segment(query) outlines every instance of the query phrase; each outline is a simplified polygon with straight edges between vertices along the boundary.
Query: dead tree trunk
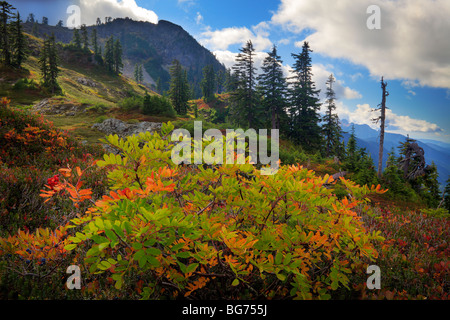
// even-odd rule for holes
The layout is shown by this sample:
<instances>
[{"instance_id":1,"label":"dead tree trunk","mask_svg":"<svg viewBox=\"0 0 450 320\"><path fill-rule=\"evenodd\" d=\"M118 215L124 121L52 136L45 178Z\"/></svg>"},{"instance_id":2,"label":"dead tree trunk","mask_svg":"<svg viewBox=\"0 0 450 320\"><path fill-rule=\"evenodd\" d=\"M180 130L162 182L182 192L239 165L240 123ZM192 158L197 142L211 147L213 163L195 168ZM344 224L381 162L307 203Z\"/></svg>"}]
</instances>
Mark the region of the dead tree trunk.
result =
<instances>
[{"instance_id":1,"label":"dead tree trunk","mask_svg":"<svg viewBox=\"0 0 450 320\"><path fill-rule=\"evenodd\" d=\"M380 142L379 146L378 167L378 178L382 178L382 169L383 159L384 143L385 129L386 111L387 107L386 106L386 99L389 94L386 90L387 84L388 83L384 82L384 78L382 77L381 81L382 93L382 102L379 106L381 107L377 109L374 111L378 111L381 110L381 114L380 117L373 119L376 123L381 122L380 127Z\"/></svg>"}]
</instances>

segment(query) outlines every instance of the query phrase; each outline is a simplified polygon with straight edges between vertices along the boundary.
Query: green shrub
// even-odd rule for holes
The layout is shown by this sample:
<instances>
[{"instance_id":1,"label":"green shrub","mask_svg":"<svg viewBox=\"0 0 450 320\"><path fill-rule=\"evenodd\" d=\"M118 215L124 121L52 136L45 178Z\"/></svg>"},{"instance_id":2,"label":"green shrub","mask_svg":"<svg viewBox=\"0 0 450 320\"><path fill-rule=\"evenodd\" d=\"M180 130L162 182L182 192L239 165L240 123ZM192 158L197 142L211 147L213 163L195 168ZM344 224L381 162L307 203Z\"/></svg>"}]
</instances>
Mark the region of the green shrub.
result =
<instances>
[{"instance_id":1,"label":"green shrub","mask_svg":"<svg viewBox=\"0 0 450 320\"><path fill-rule=\"evenodd\" d=\"M140 97L139 97L133 96L135 97L131 97L125 98L118 103L119 107L123 110L125 111L140 110L143 108L143 99Z\"/></svg>"},{"instance_id":2,"label":"green shrub","mask_svg":"<svg viewBox=\"0 0 450 320\"><path fill-rule=\"evenodd\" d=\"M29 79L24 78L20 79L12 86L13 90L26 90L24 89L34 90L38 89L38 85L36 83L33 79Z\"/></svg>"},{"instance_id":3,"label":"green shrub","mask_svg":"<svg viewBox=\"0 0 450 320\"><path fill-rule=\"evenodd\" d=\"M148 95L144 96L142 108L141 110L143 114L148 115L160 115L168 117L175 118L176 116L176 112L171 103L169 99L160 96L154 95Z\"/></svg>"}]
</instances>

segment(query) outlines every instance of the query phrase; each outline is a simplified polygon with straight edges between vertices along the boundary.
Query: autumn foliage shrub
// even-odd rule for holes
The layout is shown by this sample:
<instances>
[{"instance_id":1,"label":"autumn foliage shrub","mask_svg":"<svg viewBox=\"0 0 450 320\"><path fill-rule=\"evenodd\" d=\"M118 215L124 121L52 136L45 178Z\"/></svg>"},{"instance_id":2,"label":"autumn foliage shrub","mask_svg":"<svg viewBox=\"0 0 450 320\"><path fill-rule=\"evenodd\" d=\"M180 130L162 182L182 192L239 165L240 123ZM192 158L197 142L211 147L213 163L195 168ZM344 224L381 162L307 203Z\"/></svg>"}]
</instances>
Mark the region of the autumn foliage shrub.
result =
<instances>
[{"instance_id":1,"label":"autumn foliage shrub","mask_svg":"<svg viewBox=\"0 0 450 320\"><path fill-rule=\"evenodd\" d=\"M299 166L284 166L273 176L262 175L253 165L224 165L211 168L200 166L175 166L170 159L172 144L169 135L174 126L163 125L161 136L157 133L145 133L122 140L115 136L108 137L108 143L121 151L120 155L107 155L96 165L108 168L108 178L111 191L89 209L72 220L72 231L65 249L77 256L85 256L84 263L89 272L109 279L120 297L155 299L193 298L210 299L246 299L267 298L332 299L333 291L341 287L350 289L349 276L352 272L366 272L362 267L378 256L372 242L383 240L377 232L367 233L357 213L359 206L366 201L364 196L372 192L383 192L378 188L359 187L349 181L341 180L353 198L338 200L324 184L333 182L329 176L321 177Z\"/></svg>"},{"instance_id":2,"label":"autumn foliage shrub","mask_svg":"<svg viewBox=\"0 0 450 320\"><path fill-rule=\"evenodd\" d=\"M380 255L376 262L382 272L382 290L371 292L361 282L362 299L391 299L448 300L450 289L450 249L449 245L450 233L450 222L448 213L435 213L439 210L424 209L417 212L411 211L407 212L401 211L394 207L376 208L370 213L364 216L365 225L370 230L379 230L385 240L375 245Z\"/></svg>"}]
</instances>

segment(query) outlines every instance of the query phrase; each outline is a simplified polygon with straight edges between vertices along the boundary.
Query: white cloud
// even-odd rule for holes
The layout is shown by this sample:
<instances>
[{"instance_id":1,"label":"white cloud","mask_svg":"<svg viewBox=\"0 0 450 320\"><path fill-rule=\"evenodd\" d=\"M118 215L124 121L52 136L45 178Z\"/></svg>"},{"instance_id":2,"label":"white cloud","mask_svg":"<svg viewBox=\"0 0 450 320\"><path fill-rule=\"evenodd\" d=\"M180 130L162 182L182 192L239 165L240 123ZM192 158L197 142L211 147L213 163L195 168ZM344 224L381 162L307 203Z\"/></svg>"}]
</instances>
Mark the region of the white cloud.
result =
<instances>
[{"instance_id":1,"label":"white cloud","mask_svg":"<svg viewBox=\"0 0 450 320\"><path fill-rule=\"evenodd\" d=\"M217 50L213 52L213 53L220 62L224 64L226 68L231 68L236 62L236 57L238 53L235 53L228 50ZM256 51L253 53L255 54L254 61L254 65L258 70L259 71L267 54L266 52Z\"/></svg>"},{"instance_id":2,"label":"white cloud","mask_svg":"<svg viewBox=\"0 0 450 320\"><path fill-rule=\"evenodd\" d=\"M95 24L97 17L99 17L103 20L106 16L114 18L123 18L127 17L134 20L141 21L145 21L153 23L158 23L158 17L156 13L150 10L138 6L135 0L80 0L81 16L81 23L89 25Z\"/></svg>"},{"instance_id":3,"label":"white cloud","mask_svg":"<svg viewBox=\"0 0 450 320\"><path fill-rule=\"evenodd\" d=\"M345 58L356 64L367 66L372 76L377 78L384 76L386 80L392 79L407 80L416 80L423 86L450 88L450 42L448 38L450 31L450 0L399 0L395 1L379 0L318 0L314 1L306 0L282 0L278 10L272 17L272 22L282 26L295 33L299 33L305 30L313 32L305 39L314 51L335 58ZM381 30L369 30L365 24L370 15L365 12L369 5L378 5L381 9ZM299 41L296 45L301 46L303 41Z\"/></svg>"},{"instance_id":4,"label":"white cloud","mask_svg":"<svg viewBox=\"0 0 450 320\"><path fill-rule=\"evenodd\" d=\"M197 12L196 20L196 24L198 25L201 24L204 18L203 17L200 13L201 12Z\"/></svg>"},{"instance_id":5,"label":"white cloud","mask_svg":"<svg viewBox=\"0 0 450 320\"><path fill-rule=\"evenodd\" d=\"M386 109L386 130L390 132L395 132L407 134L408 133L431 133L438 134L444 131L436 124L419 119L414 119L408 116L398 115L394 113L391 109ZM379 129L379 125L373 123L371 119L376 118L377 116L377 112L372 112L373 108L371 108L369 104L358 104L355 110L351 110L341 102L339 100L336 104L336 110L340 118L348 120L350 122L357 124L366 124L375 129Z\"/></svg>"},{"instance_id":6,"label":"white cloud","mask_svg":"<svg viewBox=\"0 0 450 320\"><path fill-rule=\"evenodd\" d=\"M269 49L272 45L272 43L268 37L269 35L268 30L269 26L266 22L262 22L257 25L253 26L251 30L246 27L231 27L213 31L209 28L204 32L201 35L200 43L212 50L227 50L232 45L238 44L244 46L247 41L251 40L256 51L261 51Z\"/></svg>"}]
</instances>

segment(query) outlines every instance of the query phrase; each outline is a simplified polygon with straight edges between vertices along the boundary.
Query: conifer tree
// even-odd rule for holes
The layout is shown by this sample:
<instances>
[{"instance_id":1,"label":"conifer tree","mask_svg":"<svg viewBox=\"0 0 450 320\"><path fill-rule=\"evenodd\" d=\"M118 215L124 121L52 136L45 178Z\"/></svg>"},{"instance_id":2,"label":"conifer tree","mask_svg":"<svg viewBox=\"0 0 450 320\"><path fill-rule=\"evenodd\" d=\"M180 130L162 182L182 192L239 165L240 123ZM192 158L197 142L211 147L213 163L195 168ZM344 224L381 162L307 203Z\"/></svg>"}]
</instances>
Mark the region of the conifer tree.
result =
<instances>
[{"instance_id":1,"label":"conifer tree","mask_svg":"<svg viewBox=\"0 0 450 320\"><path fill-rule=\"evenodd\" d=\"M204 99L206 103L208 103L214 100L215 87L215 73L212 65L208 65L203 68L203 78L201 84L201 88Z\"/></svg>"},{"instance_id":2,"label":"conifer tree","mask_svg":"<svg viewBox=\"0 0 450 320\"><path fill-rule=\"evenodd\" d=\"M292 85L289 98L290 110L289 109L290 119L291 139L296 143L302 146L305 150L310 152L320 150L322 144L321 129L319 125L320 117L318 112L320 108L319 97L320 90L316 89L315 84L312 79L312 69L310 53L312 51L309 46L308 42L304 42L301 54L291 54L295 60L293 70Z\"/></svg>"},{"instance_id":3,"label":"conifer tree","mask_svg":"<svg viewBox=\"0 0 450 320\"><path fill-rule=\"evenodd\" d=\"M99 56L99 52L98 37L97 29L93 29L92 31L91 38L91 44L94 52L94 56Z\"/></svg>"},{"instance_id":4,"label":"conifer tree","mask_svg":"<svg viewBox=\"0 0 450 320\"><path fill-rule=\"evenodd\" d=\"M223 70L219 70L216 74L216 92L219 94L223 93L224 89L225 81L225 73Z\"/></svg>"},{"instance_id":5,"label":"conifer tree","mask_svg":"<svg viewBox=\"0 0 450 320\"><path fill-rule=\"evenodd\" d=\"M262 73L258 78L260 88L263 99L263 106L270 116L271 128L274 129L280 129L280 123L281 119L285 118L286 99L287 87L286 80L283 74L281 57L278 55L276 46L274 46L271 52L269 52L263 63L262 69Z\"/></svg>"},{"instance_id":6,"label":"conifer tree","mask_svg":"<svg viewBox=\"0 0 450 320\"><path fill-rule=\"evenodd\" d=\"M72 41L76 48L77 49L81 50L82 46L80 34L78 29L76 28L74 28L73 33L73 37Z\"/></svg>"},{"instance_id":7,"label":"conifer tree","mask_svg":"<svg viewBox=\"0 0 450 320\"><path fill-rule=\"evenodd\" d=\"M87 28L85 24L83 24L80 29L81 33L81 43L83 47L83 50L88 51L89 45L89 38Z\"/></svg>"},{"instance_id":8,"label":"conifer tree","mask_svg":"<svg viewBox=\"0 0 450 320\"><path fill-rule=\"evenodd\" d=\"M26 58L28 54L25 37L22 31L22 22L20 17L20 13L15 14L15 21L11 25L12 50L12 64L16 67L21 67L22 63Z\"/></svg>"},{"instance_id":9,"label":"conifer tree","mask_svg":"<svg viewBox=\"0 0 450 320\"><path fill-rule=\"evenodd\" d=\"M326 157L335 156L342 157L343 153L341 141L342 137L342 131L338 115L334 113L336 109L335 101L336 97L333 87L335 80L334 76L331 74L326 82L327 86L326 98L327 96L326 105L326 110L325 114L322 119L324 123L322 127L326 148Z\"/></svg>"},{"instance_id":10,"label":"conifer tree","mask_svg":"<svg viewBox=\"0 0 450 320\"><path fill-rule=\"evenodd\" d=\"M35 23L35 15L32 13L30 13L27 18L26 22L29 23Z\"/></svg>"},{"instance_id":11,"label":"conifer tree","mask_svg":"<svg viewBox=\"0 0 450 320\"><path fill-rule=\"evenodd\" d=\"M0 54L1 52L0 58L2 63L9 66L12 64L11 53L10 33L8 29L8 21L12 16L12 12L15 8L6 1L1 1L0 4Z\"/></svg>"},{"instance_id":12,"label":"conifer tree","mask_svg":"<svg viewBox=\"0 0 450 320\"><path fill-rule=\"evenodd\" d=\"M59 20L57 24L56 25L57 27L61 27L62 29L63 25L63 20Z\"/></svg>"},{"instance_id":13,"label":"conifer tree","mask_svg":"<svg viewBox=\"0 0 450 320\"><path fill-rule=\"evenodd\" d=\"M107 69L112 72L114 71L114 39L112 35L107 41L105 46L104 59L105 64Z\"/></svg>"},{"instance_id":14,"label":"conifer tree","mask_svg":"<svg viewBox=\"0 0 450 320\"><path fill-rule=\"evenodd\" d=\"M232 118L236 124L242 125L251 128L253 127L259 114L257 106L256 93L256 69L254 65L255 61L254 62L255 50L251 40L249 40L244 47L240 49L240 52L237 56L236 63L233 67L233 71L237 78L236 88L232 93L232 98L233 102L230 113Z\"/></svg>"},{"instance_id":15,"label":"conifer tree","mask_svg":"<svg viewBox=\"0 0 450 320\"><path fill-rule=\"evenodd\" d=\"M450 213L450 177L449 177L446 183L447 183L445 187L443 199L443 207L449 211Z\"/></svg>"},{"instance_id":16,"label":"conifer tree","mask_svg":"<svg viewBox=\"0 0 450 320\"><path fill-rule=\"evenodd\" d=\"M44 40L44 44L41 52L41 56L39 60L42 77L44 86L50 89L53 94L61 90L57 81L57 78L59 74L58 57L54 33L48 39Z\"/></svg>"},{"instance_id":17,"label":"conifer tree","mask_svg":"<svg viewBox=\"0 0 450 320\"><path fill-rule=\"evenodd\" d=\"M169 96L175 109L178 114L182 115L186 114L187 110L187 103L189 99L190 95L189 84L187 80L187 72L183 68L178 60L174 60L170 68L171 81L170 84Z\"/></svg>"},{"instance_id":18,"label":"conifer tree","mask_svg":"<svg viewBox=\"0 0 450 320\"><path fill-rule=\"evenodd\" d=\"M46 18L45 15L42 19L42 24L44 25L48 25L49 20L47 16Z\"/></svg>"},{"instance_id":19,"label":"conifer tree","mask_svg":"<svg viewBox=\"0 0 450 320\"><path fill-rule=\"evenodd\" d=\"M143 71L143 66L140 64L136 64L135 67L134 73L134 77L137 83L142 83L144 78Z\"/></svg>"},{"instance_id":20,"label":"conifer tree","mask_svg":"<svg viewBox=\"0 0 450 320\"><path fill-rule=\"evenodd\" d=\"M114 43L113 52L114 67L114 71L116 74L120 74L123 68L123 62L122 57L123 53L122 46L119 40L120 39L116 39Z\"/></svg>"}]
</instances>

